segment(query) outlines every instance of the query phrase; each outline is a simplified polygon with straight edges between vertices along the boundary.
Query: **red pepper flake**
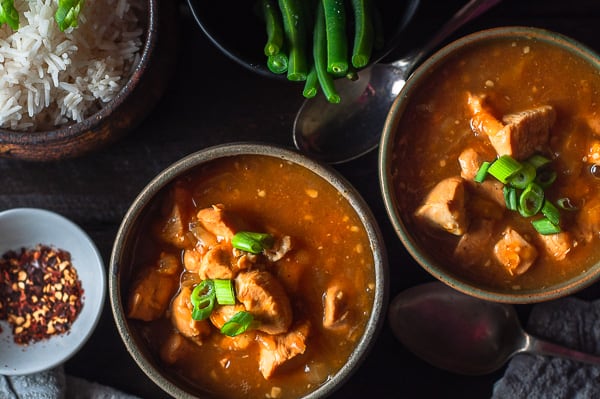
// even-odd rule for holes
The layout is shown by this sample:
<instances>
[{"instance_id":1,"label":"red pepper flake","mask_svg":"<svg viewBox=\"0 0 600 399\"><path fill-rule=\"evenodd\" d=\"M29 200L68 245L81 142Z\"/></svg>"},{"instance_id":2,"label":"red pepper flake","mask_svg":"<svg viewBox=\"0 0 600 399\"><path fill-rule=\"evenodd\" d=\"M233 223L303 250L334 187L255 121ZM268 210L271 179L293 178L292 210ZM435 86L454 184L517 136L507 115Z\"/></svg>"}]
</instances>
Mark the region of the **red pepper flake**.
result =
<instances>
[{"instance_id":1,"label":"red pepper flake","mask_svg":"<svg viewBox=\"0 0 600 399\"><path fill-rule=\"evenodd\" d=\"M83 289L76 270L71 262L71 256L69 252L46 245L38 244L34 249L21 248L19 252L12 250L7 251L0 260L0 320L7 320L12 327L15 343L23 345L47 339L54 335L68 333L72 324L79 314L83 306Z\"/></svg>"}]
</instances>

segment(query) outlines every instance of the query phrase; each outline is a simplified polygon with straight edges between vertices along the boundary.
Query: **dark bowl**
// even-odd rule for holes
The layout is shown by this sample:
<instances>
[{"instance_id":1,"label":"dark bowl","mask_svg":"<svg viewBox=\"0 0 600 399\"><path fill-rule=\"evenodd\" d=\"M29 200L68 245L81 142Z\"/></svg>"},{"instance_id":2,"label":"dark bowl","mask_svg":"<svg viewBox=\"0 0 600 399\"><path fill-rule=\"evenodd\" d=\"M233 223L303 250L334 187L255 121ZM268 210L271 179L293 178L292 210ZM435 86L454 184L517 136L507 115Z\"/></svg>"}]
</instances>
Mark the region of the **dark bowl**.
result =
<instances>
[{"instance_id":1,"label":"dark bowl","mask_svg":"<svg viewBox=\"0 0 600 399\"><path fill-rule=\"evenodd\" d=\"M285 74L281 75L272 73L266 66L266 58L263 53L266 37L265 26L254 10L255 1L247 1L234 5L222 1L211 2L196 0L187 0L190 9L199 26L213 44L232 60L249 70L264 76L277 79L286 79ZM421 0L409 0L395 1L387 0L380 2L383 28L386 40L383 48L372 56L371 63L375 63L386 57L407 37L402 34L415 15Z\"/></svg>"},{"instance_id":2,"label":"dark bowl","mask_svg":"<svg viewBox=\"0 0 600 399\"><path fill-rule=\"evenodd\" d=\"M578 122L586 116L587 102L594 104L599 101L598 92L594 91L586 98L570 89L578 85L599 84L597 77L600 67L600 55L585 45L556 32L530 27L510 26L479 31L458 39L436 52L413 72L391 107L384 126L379 148L379 179L386 210L397 236L417 263L435 278L462 292L485 300L518 304L542 302L573 294L596 282L600 277L600 257L598 252L577 252L583 248L597 248L598 228L593 224L589 231L594 240L580 233L577 214L561 211L562 233L569 234L570 246L563 258L537 268L535 262L522 274L506 272L507 267L491 255L489 244L500 243L505 222L537 249L538 258L557 256L545 247L543 236L532 229L530 221L540 216L521 219L518 212L507 221L508 208L498 208L503 216L495 219L489 214L470 219L471 223L466 232L476 234L471 228L474 219L497 220L493 232L457 261L449 262L459 244L459 238L437 229L424 233L414 214L431 188L442 179L459 177L465 183L466 201L481 197L473 180L464 176L456 156L466 147L461 143L467 143L492 160L497 155L484 134L474 134L472 113L466 105L468 93L484 93L499 110L497 118L549 103L556 111L556 121L551 127L547 146L539 150L556 158L551 163L559 176L554 184L561 191L549 195L565 195L575 182L564 176L575 175L590 194L586 197L576 197L582 206L597 201L600 180L594 178L593 165L585 162L588 147L565 143L576 142L579 134L593 137L595 129ZM553 52L529 61L529 55L542 46L549 46ZM503 43L502 49L473 54L476 50L497 42ZM484 62L500 64L500 59L509 60L501 71L493 71ZM408 120L417 121L421 128L418 136L408 125ZM570 73L568 64L587 67L576 74ZM577 149L585 155L570 154L560 158L567 148ZM431 173L438 177L427 182L427 187L421 187L420 182ZM441 101L450 93L462 93L452 101ZM545 62L562 69L556 77ZM420 151L433 141L442 144L425 151ZM462 79L453 79L454 74L448 71L460 71ZM591 215L598 211L593 208L584 208ZM435 137L430 141L420 140L421 137ZM509 76L501 73L509 70L515 72ZM420 176L417 182L406 176ZM486 246L485 257L479 257ZM559 53L565 58L558 62ZM528 70L538 74L526 74ZM502 197L503 188L498 191Z\"/></svg>"},{"instance_id":3,"label":"dark bowl","mask_svg":"<svg viewBox=\"0 0 600 399\"><path fill-rule=\"evenodd\" d=\"M166 88L174 66L176 57L177 21L178 8L176 1L147 0L148 12L143 22L145 31L142 37L143 42L140 52L140 60L125 84L117 95L98 111L79 122L59 126L55 129L29 132L0 129L0 157L36 161L52 161L80 156L105 147L123 137L140 123L158 102Z\"/></svg>"},{"instance_id":4,"label":"dark bowl","mask_svg":"<svg viewBox=\"0 0 600 399\"><path fill-rule=\"evenodd\" d=\"M115 238L109 268L109 288L110 302L117 327L127 349L140 368L164 391L176 398L206 398L215 397L204 389L192 386L182 378L182 372L176 370L177 378L173 375L174 371L169 372L159 360L158 349L147 341L148 329L139 321L127 317L129 290L135 275L140 273L139 267L148 262L140 253L143 237L149 235L144 223L147 218L160 212L160 198L164 198L165 191L171 189L174 180L181 181L185 175L188 180L192 173L211 170L210 164L216 162L236 163L240 156L252 156L271 157L279 162L295 165L311 172L339 193L339 201L346 203L356 212L357 220L365 230L369 248L364 250L372 254L373 285L370 289L370 311L357 317L364 321L364 327L360 328L362 332L356 333L352 351L345 360L336 364L337 372L333 372L323 381L311 381L309 392L296 398L313 399L326 397L342 386L361 365L374 344L384 323L389 288L387 256L384 243L375 218L356 189L334 170L291 150L268 144L254 143L230 143L207 148L186 156L161 172L145 187L131 205L124 218ZM243 210L250 215L257 211L252 205L242 205ZM239 191L238 183L232 183L234 187L228 186L233 198ZM266 186L270 190L281 190L269 187L268 183L249 190L261 191ZM344 262L335 262L336 267L341 269L350 267ZM245 373L255 373L254 366L248 364ZM220 191L219 184L206 192ZM317 281L319 277L311 273L310 280ZM297 263L298 255L290 254L291 258ZM312 375L311 370L304 370L302 374ZM320 200L315 198L312 204L321 204ZM264 385L276 384L265 380ZM336 348L342 347L336 339ZM238 209L242 200L236 201ZM211 347L209 341L203 347ZM221 367L215 363L213 369ZM274 209L275 214L282 211ZM222 201L233 201L229 198ZM298 201L302 201L300 193ZM314 368L319 369L318 363Z\"/></svg>"}]
</instances>

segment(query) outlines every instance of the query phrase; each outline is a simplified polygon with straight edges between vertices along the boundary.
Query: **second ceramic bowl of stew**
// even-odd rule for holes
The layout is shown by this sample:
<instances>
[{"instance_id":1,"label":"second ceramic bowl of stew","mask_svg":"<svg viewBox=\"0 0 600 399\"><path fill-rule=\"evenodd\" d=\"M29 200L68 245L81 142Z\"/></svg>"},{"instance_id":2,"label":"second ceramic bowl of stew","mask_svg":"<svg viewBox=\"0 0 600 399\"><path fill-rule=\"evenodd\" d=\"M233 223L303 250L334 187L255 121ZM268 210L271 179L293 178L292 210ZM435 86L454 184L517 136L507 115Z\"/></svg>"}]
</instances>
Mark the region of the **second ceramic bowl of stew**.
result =
<instances>
[{"instance_id":1,"label":"second ceramic bowl of stew","mask_svg":"<svg viewBox=\"0 0 600 399\"><path fill-rule=\"evenodd\" d=\"M110 263L109 293L112 309L119 332L128 350L141 369L163 390L174 397L223 398L249 397L256 398L321 398L338 389L359 366L370 350L383 322L388 293L387 260L381 233L371 212L357 191L335 171L288 149L257 143L233 143L205 149L187 156L160 173L137 197L126 214L116 237Z\"/></svg>"},{"instance_id":2,"label":"second ceramic bowl of stew","mask_svg":"<svg viewBox=\"0 0 600 399\"><path fill-rule=\"evenodd\" d=\"M596 106L600 100L600 57L586 46L558 33L530 27L502 27L478 32L459 39L434 54L415 71L392 106L383 132L379 156L380 183L387 212L400 239L417 263L436 278L465 293L488 300L513 303L533 303L568 295L587 287L597 280L600 273L600 119Z\"/></svg>"}]
</instances>

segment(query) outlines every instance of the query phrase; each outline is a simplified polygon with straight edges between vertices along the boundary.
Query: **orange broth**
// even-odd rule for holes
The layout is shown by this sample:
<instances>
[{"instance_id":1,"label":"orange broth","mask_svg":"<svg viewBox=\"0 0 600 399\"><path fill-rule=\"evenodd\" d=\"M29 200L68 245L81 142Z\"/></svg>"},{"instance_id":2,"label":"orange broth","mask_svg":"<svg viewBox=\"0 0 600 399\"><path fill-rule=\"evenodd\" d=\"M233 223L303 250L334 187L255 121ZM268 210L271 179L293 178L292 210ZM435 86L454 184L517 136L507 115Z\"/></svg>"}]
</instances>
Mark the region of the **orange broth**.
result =
<instances>
[{"instance_id":1,"label":"orange broth","mask_svg":"<svg viewBox=\"0 0 600 399\"><path fill-rule=\"evenodd\" d=\"M567 196L580 206L600 203L600 178L591 173L592 162L587 159L589 146L600 139L600 132L597 127L600 122L600 74L591 64L556 46L534 39L496 39L480 45L471 46L448 59L433 72L414 93L399 122L394 151L392 172L398 207L407 226L421 246L442 265L458 276L474 283L501 290L537 289L562 282L583 272L600 260L600 232L597 227L589 242L577 236L578 212L561 212L561 223L563 230L572 232L578 242L564 260L556 260L540 249L540 256L530 269L522 275L512 276L494 261L491 248L498 240L504 226L511 225L523 235L535 242L536 233L529 218L522 217L518 212L504 211L502 222L497 224L489 244L480 248L484 258L476 265L466 265L453 255L459 237L450 234L433 232L416 222L414 213L433 186L444 178L460 175L461 170L456 158L468 146L494 152L487 136L475 135L470 125L472 113L467 104L467 92L488 95L499 116L542 105L552 105L556 111L556 121L550 131L549 150L544 154L552 159L552 167L558 174L558 178L546 192L546 196L554 200Z\"/></svg>"},{"instance_id":2,"label":"orange broth","mask_svg":"<svg viewBox=\"0 0 600 399\"><path fill-rule=\"evenodd\" d=\"M198 210L219 203L241 217L258 231L275 232L291 236L295 243L294 248L282 259L276 263L276 274L285 287L291 302L295 320L310 320L311 327L304 354L290 360L270 379L265 379L258 370L258 345L252 345L246 350L227 350L228 338L218 332L212 333L200 346L193 343L187 346L188 350L174 365L161 364L172 378L183 381L199 390L220 398L296 398L316 389L341 368L353 351L364 331L372 309L375 289L374 259L367 234L357 214L345 198L323 179L305 168L275 157L252 155L243 155L212 161L177 179L164 189L154 205L168 202L171 189L176 186L190 190L193 200L192 208ZM328 285L333 278L346 281L349 307L348 317L352 326L346 335L323 327L323 296ZM181 250L158 240L154 234L140 235L136 251L134 270L155 264L160 252L165 251L180 256ZM173 330L171 322L166 316L151 322L130 321L159 361L160 345ZM147 216L140 231L149 232L158 224L164 223L164 214L154 212Z\"/></svg>"}]
</instances>

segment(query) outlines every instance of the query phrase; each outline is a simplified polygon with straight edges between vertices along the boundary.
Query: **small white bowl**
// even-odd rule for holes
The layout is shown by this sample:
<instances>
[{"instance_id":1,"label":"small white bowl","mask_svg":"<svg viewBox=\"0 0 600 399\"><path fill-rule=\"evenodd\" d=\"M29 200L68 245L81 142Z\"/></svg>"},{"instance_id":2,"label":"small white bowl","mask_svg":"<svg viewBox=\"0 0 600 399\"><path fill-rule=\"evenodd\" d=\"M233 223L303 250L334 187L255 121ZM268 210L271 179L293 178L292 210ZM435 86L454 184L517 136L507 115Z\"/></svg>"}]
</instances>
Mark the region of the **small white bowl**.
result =
<instances>
[{"instance_id":1,"label":"small white bowl","mask_svg":"<svg viewBox=\"0 0 600 399\"><path fill-rule=\"evenodd\" d=\"M0 375L25 375L49 369L63 363L75 354L85 343L91 335L97 324L102 312L106 291L106 279L104 265L100 254L95 244L81 228L61 215L43 209L17 208L0 212L0 256L10 250L18 251L22 248L31 249L40 244L70 252L73 266L76 270L83 289L83 307L67 333L53 336L48 339L31 343L27 346L16 344L13 339L12 328L7 321L0 321Z\"/></svg>"}]
</instances>

